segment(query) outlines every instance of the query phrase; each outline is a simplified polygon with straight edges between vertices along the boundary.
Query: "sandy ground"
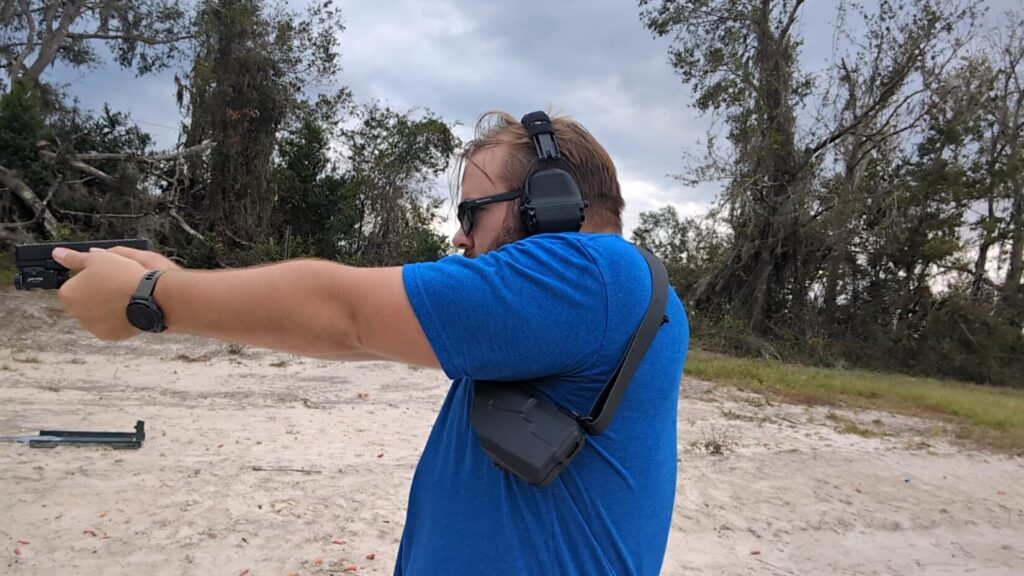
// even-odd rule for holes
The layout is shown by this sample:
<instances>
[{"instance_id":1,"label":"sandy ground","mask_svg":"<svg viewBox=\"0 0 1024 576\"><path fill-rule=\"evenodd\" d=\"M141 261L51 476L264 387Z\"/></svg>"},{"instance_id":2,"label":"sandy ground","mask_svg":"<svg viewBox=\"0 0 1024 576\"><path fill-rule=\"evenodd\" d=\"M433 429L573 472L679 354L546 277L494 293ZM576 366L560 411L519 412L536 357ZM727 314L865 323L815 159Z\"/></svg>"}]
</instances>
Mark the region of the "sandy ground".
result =
<instances>
[{"instance_id":1,"label":"sandy ground","mask_svg":"<svg viewBox=\"0 0 1024 576\"><path fill-rule=\"evenodd\" d=\"M137 419L145 420L148 436L142 449L74 448L32 449L22 444L0 443L0 575L148 574L247 575L390 574L398 545L411 475L448 384L440 372L382 363L344 364L304 359L181 336L147 336L122 344L104 344L84 333L63 314L54 293L20 293L0 290L0 434L33 434L44 428L129 431ZM958 448L931 422L884 414L789 405L684 377L679 415L680 471L674 517L663 575L811 574L1024 574L1024 460Z\"/></svg>"}]
</instances>

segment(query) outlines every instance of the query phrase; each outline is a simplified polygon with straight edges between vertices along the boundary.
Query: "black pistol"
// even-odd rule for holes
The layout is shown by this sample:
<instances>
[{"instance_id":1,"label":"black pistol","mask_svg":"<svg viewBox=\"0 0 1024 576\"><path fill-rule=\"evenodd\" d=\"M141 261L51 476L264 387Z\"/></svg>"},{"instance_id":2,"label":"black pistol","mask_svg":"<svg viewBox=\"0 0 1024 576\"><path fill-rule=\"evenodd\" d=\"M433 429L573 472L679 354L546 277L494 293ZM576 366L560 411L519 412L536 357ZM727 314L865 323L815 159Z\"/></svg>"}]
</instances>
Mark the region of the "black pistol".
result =
<instances>
[{"instance_id":1,"label":"black pistol","mask_svg":"<svg viewBox=\"0 0 1024 576\"><path fill-rule=\"evenodd\" d=\"M15 257L18 273L13 280L16 290L47 289L58 289L68 278L69 270L52 259L53 248L61 247L81 252L88 252L90 248L107 248L122 246L143 250L150 250L150 245L147 239L132 239L24 244L15 246Z\"/></svg>"}]
</instances>

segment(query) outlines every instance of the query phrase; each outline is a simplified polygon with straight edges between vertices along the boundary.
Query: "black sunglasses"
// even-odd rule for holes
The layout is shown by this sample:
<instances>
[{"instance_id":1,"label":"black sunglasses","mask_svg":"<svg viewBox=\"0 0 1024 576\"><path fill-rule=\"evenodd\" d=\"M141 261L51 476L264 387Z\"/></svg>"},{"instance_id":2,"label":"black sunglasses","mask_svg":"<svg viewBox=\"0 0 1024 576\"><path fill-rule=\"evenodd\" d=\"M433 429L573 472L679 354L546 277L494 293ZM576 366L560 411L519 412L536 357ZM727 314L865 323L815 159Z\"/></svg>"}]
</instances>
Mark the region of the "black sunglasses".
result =
<instances>
[{"instance_id":1,"label":"black sunglasses","mask_svg":"<svg viewBox=\"0 0 1024 576\"><path fill-rule=\"evenodd\" d=\"M522 189L516 189L510 191L488 196L460 202L457 208L457 216L463 231L467 235L471 233L474 223L474 216L476 211L486 205L495 203L511 201L522 196Z\"/></svg>"}]
</instances>

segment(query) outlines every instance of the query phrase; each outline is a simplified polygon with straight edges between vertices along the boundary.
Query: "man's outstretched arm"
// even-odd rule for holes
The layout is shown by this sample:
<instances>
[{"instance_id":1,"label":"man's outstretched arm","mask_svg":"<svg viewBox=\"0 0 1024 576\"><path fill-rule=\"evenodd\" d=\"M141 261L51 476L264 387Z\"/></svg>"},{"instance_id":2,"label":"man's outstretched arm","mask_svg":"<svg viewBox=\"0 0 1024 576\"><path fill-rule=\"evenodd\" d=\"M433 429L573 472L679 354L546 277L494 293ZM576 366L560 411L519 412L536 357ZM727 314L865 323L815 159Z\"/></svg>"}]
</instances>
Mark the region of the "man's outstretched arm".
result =
<instances>
[{"instance_id":1,"label":"man's outstretched arm","mask_svg":"<svg viewBox=\"0 0 1024 576\"><path fill-rule=\"evenodd\" d=\"M254 268L211 271L195 271L170 267L158 281L154 295L165 316L165 322L170 330L280 350L308 356L333 359L366 359L376 357L437 368L437 359L412 310L404 290L401 268L355 268L317 260L297 260ZM121 340L139 333L128 323L124 309L145 271L145 254L124 256L102 251L86 253L54 251L55 258L76 273L60 290L60 297L69 313L94 335L107 340Z\"/></svg>"}]
</instances>

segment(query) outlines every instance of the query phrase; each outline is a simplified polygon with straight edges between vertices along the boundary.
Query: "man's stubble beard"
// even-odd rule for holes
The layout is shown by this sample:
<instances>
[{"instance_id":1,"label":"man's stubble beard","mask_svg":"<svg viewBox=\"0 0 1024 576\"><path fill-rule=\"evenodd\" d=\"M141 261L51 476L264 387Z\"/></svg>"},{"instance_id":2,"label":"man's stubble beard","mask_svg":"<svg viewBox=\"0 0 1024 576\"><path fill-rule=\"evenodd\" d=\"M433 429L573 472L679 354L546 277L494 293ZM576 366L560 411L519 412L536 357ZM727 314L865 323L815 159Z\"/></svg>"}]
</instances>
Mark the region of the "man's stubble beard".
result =
<instances>
[{"instance_id":1,"label":"man's stubble beard","mask_svg":"<svg viewBox=\"0 0 1024 576\"><path fill-rule=\"evenodd\" d=\"M474 252L467 252L463 254L468 257L473 258L481 254L495 250L503 246L522 239L526 237L525 231L518 216L518 207L514 210L510 209L506 215L501 232L499 235L486 250Z\"/></svg>"}]
</instances>

